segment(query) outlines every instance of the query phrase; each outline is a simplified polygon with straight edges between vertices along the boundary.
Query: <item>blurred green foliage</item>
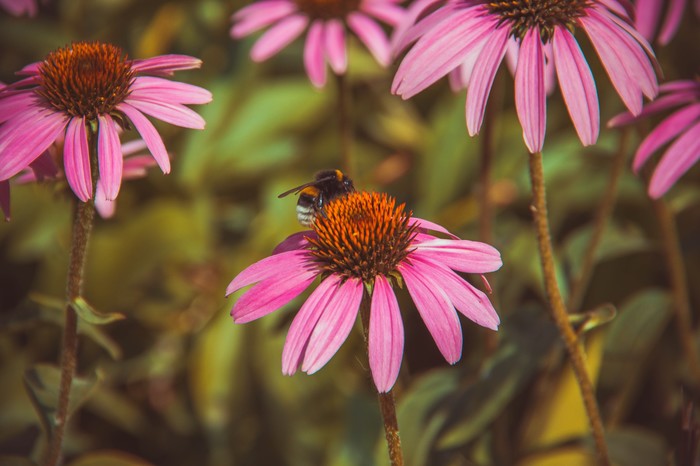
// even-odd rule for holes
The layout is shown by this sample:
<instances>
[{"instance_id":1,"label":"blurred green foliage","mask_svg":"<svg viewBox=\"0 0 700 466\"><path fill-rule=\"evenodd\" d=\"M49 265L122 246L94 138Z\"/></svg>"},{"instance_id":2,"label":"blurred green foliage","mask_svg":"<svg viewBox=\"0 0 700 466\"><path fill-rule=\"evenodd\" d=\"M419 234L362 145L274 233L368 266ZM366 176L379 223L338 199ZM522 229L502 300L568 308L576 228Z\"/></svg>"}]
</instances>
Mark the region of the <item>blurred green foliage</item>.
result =
<instances>
[{"instance_id":1,"label":"blurred green foliage","mask_svg":"<svg viewBox=\"0 0 700 466\"><path fill-rule=\"evenodd\" d=\"M234 299L224 299L225 286L241 269L265 256L287 235L299 230L292 196L279 200L276 194L310 179L316 170L339 166L335 82L319 92L303 75L299 40L266 63L254 64L247 57L253 39L234 42L228 37L229 17L243 2L205 1L55 0L43 4L37 18L15 18L0 13L0 81L13 82L13 72L71 41L95 39L114 42L136 58L180 52L204 59L202 70L180 73L179 78L212 90L214 102L196 109L208 121L205 132L188 131L157 124L174 159L172 174L164 176L155 168L146 179L124 183L114 219L98 219L89 250L85 302L75 304L88 319L80 323L79 377L73 384L73 415L65 445L67 466L204 465L387 465L382 427L359 331L354 333L328 365L315 375L282 376L280 358L286 330L298 304L241 327L227 316ZM399 297L406 328L404 365L396 388L401 432L408 465L592 465L593 451L576 387L564 362L562 347L546 310L529 209L527 158L512 102L512 78L502 69L494 90L493 242L503 253L504 269L489 277L503 325L496 338L463 319L465 347L462 362L448 368L406 296ZM620 185L617 207L605 233L582 309L607 314L584 337L614 461L621 466L666 465L688 441L680 413L694 409L699 387L690 379L673 326L668 277L661 255L658 228L642 183L626 166ZM0 227L0 465L28 465L39 458L55 401L71 211L67 193L48 184L12 186L12 221ZM388 93L393 70L381 70L356 42L351 43L350 65L356 187L390 192L422 217L441 223L463 238L478 238L478 185L480 138L469 139L464 124L464 95L452 95L444 81L406 103ZM581 148L558 94L549 99L549 126L544 156L551 218L561 284L566 291L578 272L619 140L617 132L604 131L596 147ZM677 220L694 310L700 301L700 173L697 168L684 177L668 198ZM658 54L667 78L689 77L699 68L682 50L698 50L691 17L673 44ZM603 119L622 109L596 61Z\"/></svg>"}]
</instances>

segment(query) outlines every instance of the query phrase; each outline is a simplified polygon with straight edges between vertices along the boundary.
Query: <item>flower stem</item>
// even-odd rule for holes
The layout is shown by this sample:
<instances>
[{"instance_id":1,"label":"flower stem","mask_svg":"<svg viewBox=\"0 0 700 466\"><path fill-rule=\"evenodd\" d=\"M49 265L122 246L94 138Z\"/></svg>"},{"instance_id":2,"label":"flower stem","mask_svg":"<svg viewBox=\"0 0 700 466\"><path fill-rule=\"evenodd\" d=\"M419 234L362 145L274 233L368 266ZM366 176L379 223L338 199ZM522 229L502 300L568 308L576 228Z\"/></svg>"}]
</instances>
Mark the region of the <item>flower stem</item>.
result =
<instances>
[{"instance_id":1,"label":"flower stem","mask_svg":"<svg viewBox=\"0 0 700 466\"><path fill-rule=\"evenodd\" d=\"M352 130L351 125L350 90L347 79L344 74L336 75L338 100L339 130L340 159L341 165L341 169L346 173L354 174L354 164L351 153Z\"/></svg>"},{"instance_id":2,"label":"flower stem","mask_svg":"<svg viewBox=\"0 0 700 466\"><path fill-rule=\"evenodd\" d=\"M585 357L581 349L576 335L570 323L566 309L557 282L548 219L542 158L542 154L538 152L529 156L533 203L531 207L537 234L538 245L544 278L544 283L553 318L563 340L580 390L595 442L600 464L607 466L611 465L604 435L604 430L593 387L586 368Z\"/></svg>"},{"instance_id":3,"label":"flower stem","mask_svg":"<svg viewBox=\"0 0 700 466\"><path fill-rule=\"evenodd\" d=\"M700 384L700 360L694 340L691 315L692 315L688 292L688 287L683 259L673 213L666 202L662 199L651 200L659 226L663 250L672 290L672 296L675 312L675 320L678 334L689 368L690 372L695 384Z\"/></svg>"},{"instance_id":4,"label":"flower stem","mask_svg":"<svg viewBox=\"0 0 700 466\"><path fill-rule=\"evenodd\" d=\"M617 151L614 157L608 183L598 208L593 227L593 231L585 252L582 265L572 284L572 289L566 307L573 312L579 311L592 274L596 254L615 205L619 180L623 171L627 153L627 146L630 132L624 129L620 134Z\"/></svg>"},{"instance_id":5,"label":"flower stem","mask_svg":"<svg viewBox=\"0 0 700 466\"><path fill-rule=\"evenodd\" d=\"M378 393L378 399L384 426L385 434L390 461L391 466L404 466L403 455L396 412L395 402L393 392L390 391L385 393ZM360 313L363 326L363 332L368 359L369 357L369 338L370 300L367 293L364 293L360 307Z\"/></svg>"}]
</instances>

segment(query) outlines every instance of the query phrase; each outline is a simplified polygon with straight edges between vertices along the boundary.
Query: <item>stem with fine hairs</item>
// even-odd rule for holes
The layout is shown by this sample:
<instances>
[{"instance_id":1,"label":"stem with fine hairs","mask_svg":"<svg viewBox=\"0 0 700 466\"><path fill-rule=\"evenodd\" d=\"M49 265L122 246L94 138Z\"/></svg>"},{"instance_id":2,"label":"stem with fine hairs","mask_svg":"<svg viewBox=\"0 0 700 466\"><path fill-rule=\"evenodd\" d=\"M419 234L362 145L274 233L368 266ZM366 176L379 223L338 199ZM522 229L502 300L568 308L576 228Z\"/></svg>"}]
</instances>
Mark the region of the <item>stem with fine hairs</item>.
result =
<instances>
[{"instance_id":1,"label":"stem with fine hairs","mask_svg":"<svg viewBox=\"0 0 700 466\"><path fill-rule=\"evenodd\" d=\"M692 314L688 291L688 286L684 263L673 213L666 202L661 198L652 201L653 207L659 227L661 238L664 258L669 275L672 299L674 305L676 326L681 345L685 355L693 381L696 386L700 385L700 360L694 340L692 325Z\"/></svg>"},{"instance_id":2,"label":"stem with fine hairs","mask_svg":"<svg viewBox=\"0 0 700 466\"><path fill-rule=\"evenodd\" d=\"M378 399L384 427L389 457L391 466L404 466L404 461L398 424L394 397L392 391L384 393L378 393ZM360 312L363 328L363 332L368 359L369 359L369 331L370 309L370 299L366 292L363 296L360 307Z\"/></svg>"},{"instance_id":3,"label":"stem with fine hairs","mask_svg":"<svg viewBox=\"0 0 700 466\"><path fill-rule=\"evenodd\" d=\"M53 429L49 434L48 446L43 461L43 466L54 466L61 463L62 445L69 416L70 393L77 366L78 337L77 333L78 317L73 305L76 299L82 296L86 254L93 223L95 212L94 204L91 198L86 202L82 202L76 198L75 203L69 262L66 285L66 299L65 318L63 330L59 395ZM97 162L97 137L88 124L88 136L92 174L93 194L95 194Z\"/></svg>"},{"instance_id":4,"label":"stem with fine hairs","mask_svg":"<svg viewBox=\"0 0 700 466\"><path fill-rule=\"evenodd\" d=\"M624 129L619 136L618 148L615 154L607 186L600 202L594 222L592 234L585 251L581 269L573 281L567 307L570 311L575 312L581 311L580 307L591 279L596 254L604 233L614 209L619 181L624 168L630 131Z\"/></svg>"},{"instance_id":5,"label":"stem with fine hairs","mask_svg":"<svg viewBox=\"0 0 700 466\"><path fill-rule=\"evenodd\" d=\"M586 368L585 357L572 327L557 283L546 203L545 185L541 152L529 154L530 175L533 200L531 208L537 235L538 246L543 274L545 288L552 316L564 342L581 395L594 438L600 464L606 466L611 465L605 440L603 424L595 396L594 389Z\"/></svg>"},{"instance_id":6,"label":"stem with fine hairs","mask_svg":"<svg viewBox=\"0 0 700 466\"><path fill-rule=\"evenodd\" d=\"M355 168L351 153L352 132L351 121L351 101L349 84L345 75L338 74L336 77L338 100L339 130L340 164L342 171L349 174L355 174L354 170Z\"/></svg>"}]
</instances>

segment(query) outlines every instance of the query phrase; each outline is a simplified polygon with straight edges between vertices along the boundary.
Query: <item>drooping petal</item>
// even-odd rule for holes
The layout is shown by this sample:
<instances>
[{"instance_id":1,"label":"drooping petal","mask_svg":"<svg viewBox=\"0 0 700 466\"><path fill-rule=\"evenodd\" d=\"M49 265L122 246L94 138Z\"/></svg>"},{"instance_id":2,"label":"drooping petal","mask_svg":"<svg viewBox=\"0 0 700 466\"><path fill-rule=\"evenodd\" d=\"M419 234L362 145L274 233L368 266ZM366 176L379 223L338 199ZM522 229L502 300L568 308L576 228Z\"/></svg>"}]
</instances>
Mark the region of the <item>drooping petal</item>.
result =
<instances>
[{"instance_id":1,"label":"drooping petal","mask_svg":"<svg viewBox=\"0 0 700 466\"><path fill-rule=\"evenodd\" d=\"M326 308L320 316L309 338L302 364L302 371L312 374L316 372L325 365L338 350L349 334L356 319L364 289L362 281L355 278L350 278L341 283L332 294Z\"/></svg>"},{"instance_id":2,"label":"drooping petal","mask_svg":"<svg viewBox=\"0 0 700 466\"><path fill-rule=\"evenodd\" d=\"M87 202L93 195L92 186L91 169L85 118L74 117L68 124L64 146L64 170L67 181L73 191L80 200Z\"/></svg>"},{"instance_id":3,"label":"drooping petal","mask_svg":"<svg viewBox=\"0 0 700 466\"><path fill-rule=\"evenodd\" d=\"M485 243L475 241L461 240L436 239L415 245L415 249L409 257L417 256L427 258L437 262L442 263L454 270L467 273L486 273L498 270L502 265L501 255L497 249Z\"/></svg>"},{"instance_id":4,"label":"drooping petal","mask_svg":"<svg viewBox=\"0 0 700 466\"><path fill-rule=\"evenodd\" d=\"M204 119L197 113L191 109L183 105L177 103L160 100L154 100L140 96L135 96L132 94L122 102L132 106L141 112L171 124L182 127L194 129L204 129L205 125Z\"/></svg>"},{"instance_id":5,"label":"drooping petal","mask_svg":"<svg viewBox=\"0 0 700 466\"><path fill-rule=\"evenodd\" d=\"M174 54L167 54L145 59L137 59L132 61L132 69L137 72L148 72L152 74L165 75L171 75L176 71L186 70L200 68L202 64L202 60L190 56Z\"/></svg>"},{"instance_id":6,"label":"drooping petal","mask_svg":"<svg viewBox=\"0 0 700 466\"><path fill-rule=\"evenodd\" d=\"M120 142L116 124L109 115L102 115L98 117L99 124L98 137L98 160L100 179L106 200L111 201L117 197L121 185L123 166L123 160Z\"/></svg>"},{"instance_id":7,"label":"drooping petal","mask_svg":"<svg viewBox=\"0 0 700 466\"><path fill-rule=\"evenodd\" d=\"M265 1L253 3L243 8L233 15L233 20L237 22L231 28L230 33L233 38L240 38L262 29L280 20L297 11L297 7L292 2L286 1Z\"/></svg>"},{"instance_id":8,"label":"drooping petal","mask_svg":"<svg viewBox=\"0 0 700 466\"><path fill-rule=\"evenodd\" d=\"M406 284L408 290L425 324L433 338L439 350L448 363L453 364L461 358L462 346L462 332L456 310L443 290L439 288L434 287L432 282L426 279L421 272L405 261L398 268Z\"/></svg>"},{"instance_id":9,"label":"drooping petal","mask_svg":"<svg viewBox=\"0 0 700 466\"><path fill-rule=\"evenodd\" d=\"M33 107L37 108L39 104L37 101L38 97L34 92L28 91L23 91L12 94L7 92L0 94L0 123L3 123L22 114L26 111L31 111L32 106Z\"/></svg>"},{"instance_id":10,"label":"drooping petal","mask_svg":"<svg viewBox=\"0 0 700 466\"><path fill-rule=\"evenodd\" d=\"M226 290L226 297L244 287L260 281L267 280L280 274L281 269L291 275L298 275L303 273L309 269L309 262L310 256L308 251L304 250L292 250L294 251L282 252L265 258L251 265L242 271L231 281Z\"/></svg>"},{"instance_id":11,"label":"drooping petal","mask_svg":"<svg viewBox=\"0 0 700 466\"><path fill-rule=\"evenodd\" d=\"M394 57L402 52L405 48L453 14L460 6L454 3L447 4L432 12L424 16L433 6L442 0L417 0L412 2L406 11L403 19L394 30L390 42L390 46Z\"/></svg>"},{"instance_id":12,"label":"drooping petal","mask_svg":"<svg viewBox=\"0 0 700 466\"><path fill-rule=\"evenodd\" d=\"M283 350L282 359L282 372L286 375L293 375L299 366L306 351L310 336L316 325L321 315L326 309L337 290L340 283L340 277L331 275L321 282L319 286L315 289L303 304L299 311L293 320L287 335Z\"/></svg>"},{"instance_id":13,"label":"drooping petal","mask_svg":"<svg viewBox=\"0 0 700 466\"><path fill-rule=\"evenodd\" d=\"M388 38L379 24L365 15L357 12L351 12L347 18L347 23L349 27L366 47L381 66L386 67L390 63L391 57L391 52Z\"/></svg>"},{"instance_id":14,"label":"drooping petal","mask_svg":"<svg viewBox=\"0 0 700 466\"><path fill-rule=\"evenodd\" d=\"M686 5L686 0L671 0L669 3L667 12L658 37L659 44L666 46L675 35L680 25Z\"/></svg>"},{"instance_id":15,"label":"drooping petal","mask_svg":"<svg viewBox=\"0 0 700 466\"><path fill-rule=\"evenodd\" d=\"M399 373L403 354L404 342L404 330L399 306L393 290L388 280L380 274L375 280L371 302L368 342L369 363L375 386L380 393L387 392L394 386Z\"/></svg>"},{"instance_id":16,"label":"drooping petal","mask_svg":"<svg viewBox=\"0 0 700 466\"><path fill-rule=\"evenodd\" d=\"M528 31L522 41L515 76L515 101L517 114L523 129L523 138L528 149L532 153L541 152L544 140L546 128L546 99L544 69L544 52L538 27Z\"/></svg>"},{"instance_id":17,"label":"drooping petal","mask_svg":"<svg viewBox=\"0 0 700 466\"><path fill-rule=\"evenodd\" d=\"M665 95L644 106L643 110L636 116L628 112L624 112L613 117L607 124L608 127L617 127L629 124L642 118L688 102L692 98L684 93L674 93L672 94Z\"/></svg>"},{"instance_id":18,"label":"drooping petal","mask_svg":"<svg viewBox=\"0 0 700 466\"><path fill-rule=\"evenodd\" d=\"M130 87L132 97L148 100L152 100L168 102L180 104L205 104L211 102L212 98L211 92L198 86L157 77L147 76L141 76L134 79Z\"/></svg>"},{"instance_id":19,"label":"drooping petal","mask_svg":"<svg viewBox=\"0 0 700 466\"><path fill-rule=\"evenodd\" d=\"M145 142L149 150L163 172L163 173L170 173L170 161L166 150L160 135L153 125L139 110L122 101L116 108L123 112L129 119Z\"/></svg>"},{"instance_id":20,"label":"drooping petal","mask_svg":"<svg viewBox=\"0 0 700 466\"><path fill-rule=\"evenodd\" d=\"M647 40L652 41L654 38L658 21L661 14L661 7L663 3L657 0L635 0L635 27Z\"/></svg>"},{"instance_id":21,"label":"drooping petal","mask_svg":"<svg viewBox=\"0 0 700 466\"><path fill-rule=\"evenodd\" d=\"M345 32L344 27L341 21L337 19L331 19L325 23L325 49L329 64L334 72L339 75L344 74L347 68L347 52L345 40Z\"/></svg>"},{"instance_id":22,"label":"drooping petal","mask_svg":"<svg viewBox=\"0 0 700 466\"><path fill-rule=\"evenodd\" d=\"M374 2L364 2L361 6L362 11L376 18L393 27L395 27L403 21L405 14L405 10L398 6L390 3Z\"/></svg>"},{"instance_id":23,"label":"drooping petal","mask_svg":"<svg viewBox=\"0 0 700 466\"><path fill-rule=\"evenodd\" d=\"M230 311L235 323L246 323L264 316L278 309L295 298L306 289L319 273L310 267L292 273L288 270L281 274L278 268L277 273L260 282L244 293L236 302Z\"/></svg>"},{"instance_id":24,"label":"drooping petal","mask_svg":"<svg viewBox=\"0 0 700 466\"><path fill-rule=\"evenodd\" d=\"M257 62L266 60L276 54L295 39L300 36L306 27L309 21L307 16L299 14L295 14L282 20L266 31L254 45L251 50L250 55L253 60Z\"/></svg>"},{"instance_id":25,"label":"drooping petal","mask_svg":"<svg viewBox=\"0 0 700 466\"><path fill-rule=\"evenodd\" d=\"M311 82L315 87L320 88L324 86L326 81L326 71L323 48L324 38L324 30L323 21L317 20L310 25L307 35L304 50L304 67Z\"/></svg>"},{"instance_id":26,"label":"drooping petal","mask_svg":"<svg viewBox=\"0 0 700 466\"><path fill-rule=\"evenodd\" d=\"M440 262L436 260L412 256L415 268L432 282L434 287L441 288L458 311L477 324L496 331L500 323L499 317L485 293L479 290Z\"/></svg>"},{"instance_id":27,"label":"drooping petal","mask_svg":"<svg viewBox=\"0 0 700 466\"><path fill-rule=\"evenodd\" d=\"M653 198L657 198L661 196L692 166L697 162L700 157L700 122L697 122L675 141L668 149L657 166L650 182L649 189L649 195Z\"/></svg>"},{"instance_id":28,"label":"drooping petal","mask_svg":"<svg viewBox=\"0 0 700 466\"><path fill-rule=\"evenodd\" d=\"M589 66L578 44L571 33L563 27L556 27L553 39L553 49L554 61L561 91L569 113L581 142L587 146L595 143L599 133L599 106L597 92L594 79Z\"/></svg>"},{"instance_id":29,"label":"drooping petal","mask_svg":"<svg viewBox=\"0 0 700 466\"><path fill-rule=\"evenodd\" d=\"M502 61L506 51L509 34L509 28L501 27L496 30L484 45L474 65L474 70L471 76L465 104L466 122L469 135L474 136L479 132L483 119L487 101L497 71Z\"/></svg>"},{"instance_id":30,"label":"drooping petal","mask_svg":"<svg viewBox=\"0 0 700 466\"><path fill-rule=\"evenodd\" d=\"M428 231L433 231L445 234L455 239L459 239L457 236L450 232L442 226L436 223L423 219L416 217L411 217L408 221L408 225L411 226L417 225L421 229Z\"/></svg>"},{"instance_id":31,"label":"drooping petal","mask_svg":"<svg viewBox=\"0 0 700 466\"><path fill-rule=\"evenodd\" d=\"M699 103L682 108L669 116L650 132L642 142L638 148L634 158L633 168L636 173L654 152L684 131L700 117L700 103Z\"/></svg>"},{"instance_id":32,"label":"drooping petal","mask_svg":"<svg viewBox=\"0 0 700 466\"><path fill-rule=\"evenodd\" d=\"M106 219L110 218L114 215L116 208L116 201L106 199L105 192L101 180L98 180L96 188L95 197L95 208L97 212L102 218Z\"/></svg>"},{"instance_id":33,"label":"drooping petal","mask_svg":"<svg viewBox=\"0 0 700 466\"><path fill-rule=\"evenodd\" d=\"M308 238L316 238L317 236L313 230L306 230L292 234L274 248L272 254L278 254L283 252L296 250L305 249L309 246Z\"/></svg>"},{"instance_id":34,"label":"drooping petal","mask_svg":"<svg viewBox=\"0 0 700 466\"><path fill-rule=\"evenodd\" d=\"M0 126L0 180L8 179L17 174L29 165L49 147L52 143L58 139L68 123L69 117L61 112L54 112L46 109L36 108L6 122Z\"/></svg>"}]
</instances>

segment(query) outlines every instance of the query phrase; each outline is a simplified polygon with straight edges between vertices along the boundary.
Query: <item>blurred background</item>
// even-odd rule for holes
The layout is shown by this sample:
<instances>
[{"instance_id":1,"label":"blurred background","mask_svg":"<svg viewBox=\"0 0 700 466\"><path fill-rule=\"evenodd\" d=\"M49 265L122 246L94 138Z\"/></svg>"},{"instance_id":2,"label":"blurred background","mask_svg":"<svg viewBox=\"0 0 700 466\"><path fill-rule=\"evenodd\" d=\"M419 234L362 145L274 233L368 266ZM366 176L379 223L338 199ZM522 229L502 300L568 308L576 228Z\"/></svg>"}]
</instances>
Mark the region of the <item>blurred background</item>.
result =
<instances>
[{"instance_id":1,"label":"blurred background","mask_svg":"<svg viewBox=\"0 0 700 466\"><path fill-rule=\"evenodd\" d=\"M302 230L295 217L295 196L278 199L277 194L311 179L317 170L339 166L337 88L332 78L322 91L312 87L303 71L301 40L263 64L253 64L247 56L255 37L235 42L229 38L230 15L246 3L220 0L48 0L33 19L0 12L0 82L15 82L14 71L75 40L101 40L121 46L132 59L177 52L202 58L204 67L175 77L211 90L214 102L194 109L208 121L205 131L184 130L156 122L172 158L173 170L167 177L154 168L146 178L124 182L113 219L97 219L88 255L85 296L100 311L122 313L126 318L104 325L81 323L78 374L73 393L74 412L65 442L66 463L72 466L127 465L388 465L379 411L360 332L356 330L329 364L316 374L287 377L281 374L281 351L288 326L301 300L256 322L235 326L228 314L235 298L224 299L225 286L240 270L269 254L287 235ZM594 453L577 387L564 361L563 349L546 307L531 216L527 157L513 105L511 76L504 67L498 74L489 111L496 115L489 139L467 137L464 120L464 94L453 94L444 81L406 102L388 92L395 67L384 71L355 40L350 43L349 83L351 88L356 188L389 192L420 216L442 224L464 239L479 239L479 169L483 143L491 144L493 218L489 241L503 253L504 268L488 277L503 325L495 335L462 318L465 344L462 360L452 368L443 360L406 294L399 297L407 333L403 368L395 389L402 438L408 465L594 465ZM699 427L693 420L700 388L689 374L676 334L657 218L643 181L631 172L629 158L653 121L628 131L626 144L619 131L603 130L598 145L582 149L558 92L548 102L548 125L544 156L552 230L561 285L566 295L580 269L597 210L618 150L629 154L619 185L615 210L605 233L580 310L592 319L581 329L607 430L611 453L617 464L632 466L682 464L679 451L693 451ZM0 464L25 466L37 460L45 443L42 416L50 415L57 391L63 304L71 221L71 200L63 185L33 184L12 186L12 220L0 224ZM700 172L696 166L666 195L666 205L675 216L694 310L700 303ZM656 50L667 80L693 78L699 68L697 20L689 13L672 44ZM598 85L602 123L623 109L594 53L587 53Z\"/></svg>"}]
</instances>

